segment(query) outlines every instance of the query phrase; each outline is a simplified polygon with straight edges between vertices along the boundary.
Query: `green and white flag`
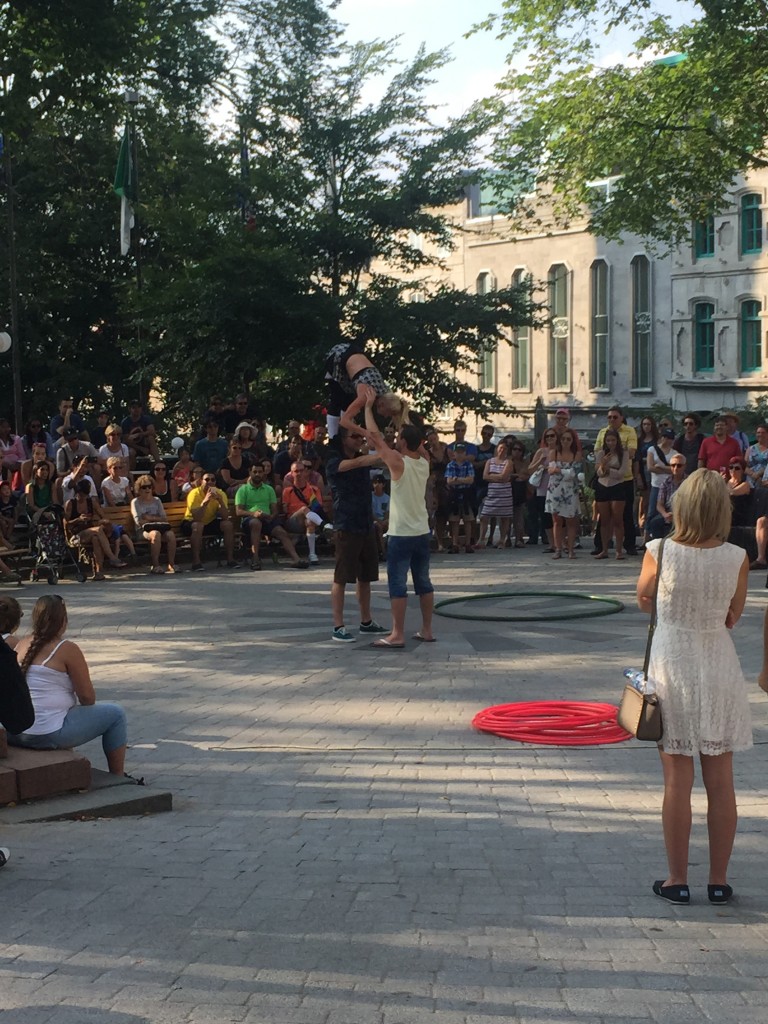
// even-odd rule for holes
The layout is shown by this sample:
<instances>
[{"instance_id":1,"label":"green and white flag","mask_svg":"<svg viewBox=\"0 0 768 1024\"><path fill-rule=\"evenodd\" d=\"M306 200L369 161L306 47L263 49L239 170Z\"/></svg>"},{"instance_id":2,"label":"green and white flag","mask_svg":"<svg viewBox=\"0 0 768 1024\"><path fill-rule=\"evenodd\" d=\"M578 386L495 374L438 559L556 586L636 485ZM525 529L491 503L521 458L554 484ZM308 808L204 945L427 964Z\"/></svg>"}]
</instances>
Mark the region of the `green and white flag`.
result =
<instances>
[{"instance_id":1,"label":"green and white flag","mask_svg":"<svg viewBox=\"0 0 768 1024\"><path fill-rule=\"evenodd\" d=\"M128 254L131 248L131 234L135 221L133 204L137 202L138 198L136 165L133 156L130 126L126 125L121 143L113 188L116 194L121 197L121 250L122 256Z\"/></svg>"}]
</instances>

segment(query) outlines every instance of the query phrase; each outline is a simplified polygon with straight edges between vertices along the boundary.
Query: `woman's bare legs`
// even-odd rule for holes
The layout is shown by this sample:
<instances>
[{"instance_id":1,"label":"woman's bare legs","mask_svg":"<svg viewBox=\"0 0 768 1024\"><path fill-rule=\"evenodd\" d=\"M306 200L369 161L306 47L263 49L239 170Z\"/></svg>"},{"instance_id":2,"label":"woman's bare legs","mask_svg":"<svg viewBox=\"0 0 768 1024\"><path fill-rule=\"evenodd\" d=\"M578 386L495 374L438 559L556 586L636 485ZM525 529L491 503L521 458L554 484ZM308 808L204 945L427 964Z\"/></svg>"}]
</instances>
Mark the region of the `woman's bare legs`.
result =
<instances>
[{"instance_id":1,"label":"woman's bare legs","mask_svg":"<svg viewBox=\"0 0 768 1024\"><path fill-rule=\"evenodd\" d=\"M664 793L662 809L662 819L664 839L668 862L669 874L663 886L687 884L688 855L692 818L691 809L691 794L694 776L693 758L683 755L671 755L660 750L660 754L664 777Z\"/></svg>"},{"instance_id":2,"label":"woman's bare legs","mask_svg":"<svg viewBox=\"0 0 768 1024\"><path fill-rule=\"evenodd\" d=\"M566 520L567 542L568 555L571 559L575 558L575 546L577 537L579 521L578 517L571 517Z\"/></svg>"},{"instance_id":3,"label":"woman's bare legs","mask_svg":"<svg viewBox=\"0 0 768 1024\"><path fill-rule=\"evenodd\" d=\"M108 753L106 757L108 765L108 769L110 773L122 776L124 775L125 758L127 747L128 746L124 745Z\"/></svg>"},{"instance_id":4,"label":"woman's bare legs","mask_svg":"<svg viewBox=\"0 0 768 1024\"><path fill-rule=\"evenodd\" d=\"M504 549L505 543L511 522L511 517L500 517L499 522L499 543L496 545L497 549Z\"/></svg>"},{"instance_id":5,"label":"woman's bare legs","mask_svg":"<svg viewBox=\"0 0 768 1024\"><path fill-rule=\"evenodd\" d=\"M725 884L727 880L727 871L737 827L737 811L732 768L733 754L729 752L718 756L700 755L703 779L707 795L708 810L707 817L710 862L709 877L709 884Z\"/></svg>"},{"instance_id":6,"label":"woman's bare legs","mask_svg":"<svg viewBox=\"0 0 768 1024\"><path fill-rule=\"evenodd\" d=\"M173 530L170 530L165 533L165 539L167 550L168 563L169 567L175 568L177 540Z\"/></svg>"},{"instance_id":7,"label":"woman's bare legs","mask_svg":"<svg viewBox=\"0 0 768 1024\"><path fill-rule=\"evenodd\" d=\"M597 507L599 518L601 541L601 552L595 557L599 559L607 559L610 546L613 524L610 502L598 502Z\"/></svg>"},{"instance_id":8,"label":"woman's bare legs","mask_svg":"<svg viewBox=\"0 0 768 1024\"><path fill-rule=\"evenodd\" d=\"M555 553L552 558L560 558L562 549L564 545L565 522L560 515L553 514L553 529Z\"/></svg>"},{"instance_id":9,"label":"woman's bare legs","mask_svg":"<svg viewBox=\"0 0 768 1024\"><path fill-rule=\"evenodd\" d=\"M615 539L615 555L616 559L621 560L625 557L623 549L624 537L624 531L623 518L625 503L624 501L613 501L610 503L612 532Z\"/></svg>"}]
</instances>

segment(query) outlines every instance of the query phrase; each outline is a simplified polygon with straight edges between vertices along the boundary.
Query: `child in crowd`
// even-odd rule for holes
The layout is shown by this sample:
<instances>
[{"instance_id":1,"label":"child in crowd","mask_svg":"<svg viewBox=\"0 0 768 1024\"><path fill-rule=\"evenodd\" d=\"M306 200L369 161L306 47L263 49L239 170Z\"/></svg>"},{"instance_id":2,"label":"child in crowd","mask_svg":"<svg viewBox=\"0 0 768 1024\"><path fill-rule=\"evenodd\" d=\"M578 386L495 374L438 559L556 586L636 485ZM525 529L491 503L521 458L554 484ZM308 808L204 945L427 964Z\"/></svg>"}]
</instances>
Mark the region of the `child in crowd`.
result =
<instances>
[{"instance_id":1,"label":"child in crowd","mask_svg":"<svg viewBox=\"0 0 768 1024\"><path fill-rule=\"evenodd\" d=\"M474 503L475 487L475 476L473 463L468 458L467 445L463 442L456 442L453 448L453 458L448 464L445 471L445 481L448 493L449 517L451 533L451 553L459 553L459 524L463 520L465 536L465 553L472 553L475 549L476 511Z\"/></svg>"},{"instance_id":2,"label":"child in crowd","mask_svg":"<svg viewBox=\"0 0 768 1024\"><path fill-rule=\"evenodd\" d=\"M178 452L178 461L174 466L171 475L171 481L172 501L179 501L189 489L188 485L190 481L192 470L192 463L189 450L183 446Z\"/></svg>"},{"instance_id":3,"label":"child in crowd","mask_svg":"<svg viewBox=\"0 0 768 1024\"><path fill-rule=\"evenodd\" d=\"M10 483L3 481L0 485L0 535L6 539L10 538L17 521L19 512L18 507L18 498L13 494Z\"/></svg>"},{"instance_id":4,"label":"child in crowd","mask_svg":"<svg viewBox=\"0 0 768 1024\"><path fill-rule=\"evenodd\" d=\"M389 519L390 496L385 492L386 480L383 475L379 474L372 479L372 508L380 561L385 558L386 546L386 534L388 529Z\"/></svg>"}]
</instances>

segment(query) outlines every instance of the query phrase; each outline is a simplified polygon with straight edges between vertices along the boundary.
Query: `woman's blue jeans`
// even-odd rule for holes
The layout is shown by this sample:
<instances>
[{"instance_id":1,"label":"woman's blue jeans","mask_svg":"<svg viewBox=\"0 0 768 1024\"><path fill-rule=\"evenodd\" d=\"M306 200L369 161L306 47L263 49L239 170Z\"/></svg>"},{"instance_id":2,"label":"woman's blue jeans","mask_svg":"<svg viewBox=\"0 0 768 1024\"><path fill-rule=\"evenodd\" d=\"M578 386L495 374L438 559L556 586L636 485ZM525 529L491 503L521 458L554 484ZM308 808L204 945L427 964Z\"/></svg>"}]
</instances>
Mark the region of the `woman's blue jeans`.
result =
<instances>
[{"instance_id":1,"label":"woman's blue jeans","mask_svg":"<svg viewBox=\"0 0 768 1024\"><path fill-rule=\"evenodd\" d=\"M59 730L48 734L40 735L17 734L8 736L8 743L14 746L40 750L71 748L77 747L100 736L105 755L127 744L127 724L124 710L119 704L110 702L98 702L93 705L76 705L68 711L63 724Z\"/></svg>"}]
</instances>

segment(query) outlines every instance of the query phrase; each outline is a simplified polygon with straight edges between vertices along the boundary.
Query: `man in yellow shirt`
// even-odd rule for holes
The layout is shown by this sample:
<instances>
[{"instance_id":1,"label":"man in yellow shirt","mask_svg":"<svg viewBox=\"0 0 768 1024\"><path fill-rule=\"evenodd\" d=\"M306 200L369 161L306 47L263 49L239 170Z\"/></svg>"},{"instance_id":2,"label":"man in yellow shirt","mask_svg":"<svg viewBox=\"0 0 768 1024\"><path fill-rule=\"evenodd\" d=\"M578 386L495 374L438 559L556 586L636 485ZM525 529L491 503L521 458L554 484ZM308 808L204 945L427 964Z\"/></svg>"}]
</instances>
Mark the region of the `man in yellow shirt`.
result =
<instances>
[{"instance_id":1,"label":"man in yellow shirt","mask_svg":"<svg viewBox=\"0 0 768 1024\"><path fill-rule=\"evenodd\" d=\"M618 432L623 450L629 453L628 469L624 478L625 500L623 521L624 525L624 547L628 555L637 555L634 510L635 493L634 488L634 461L638 444L636 431L626 423L626 419L620 407L615 405L607 411L607 424L598 434L595 445L595 452L602 450L606 430L614 429ZM601 550L600 532L597 528L595 540L595 551Z\"/></svg>"},{"instance_id":2,"label":"man in yellow shirt","mask_svg":"<svg viewBox=\"0 0 768 1024\"><path fill-rule=\"evenodd\" d=\"M181 526L181 535L191 538L192 554L192 571L202 571L204 567L201 559L202 539L205 536L223 537L228 568L238 568L240 564L233 559L234 536L232 523L229 517L227 496L216 487L216 478L213 473L205 472L201 485L190 490L187 496L187 508Z\"/></svg>"}]
</instances>

